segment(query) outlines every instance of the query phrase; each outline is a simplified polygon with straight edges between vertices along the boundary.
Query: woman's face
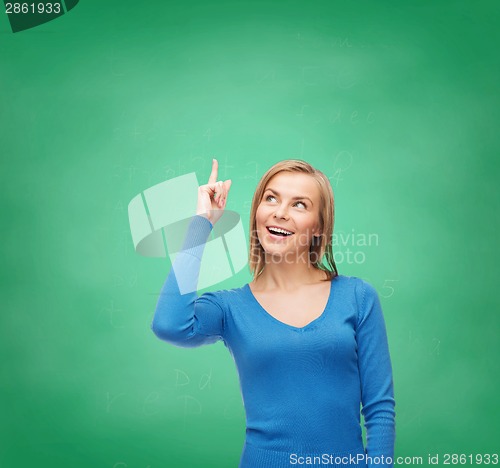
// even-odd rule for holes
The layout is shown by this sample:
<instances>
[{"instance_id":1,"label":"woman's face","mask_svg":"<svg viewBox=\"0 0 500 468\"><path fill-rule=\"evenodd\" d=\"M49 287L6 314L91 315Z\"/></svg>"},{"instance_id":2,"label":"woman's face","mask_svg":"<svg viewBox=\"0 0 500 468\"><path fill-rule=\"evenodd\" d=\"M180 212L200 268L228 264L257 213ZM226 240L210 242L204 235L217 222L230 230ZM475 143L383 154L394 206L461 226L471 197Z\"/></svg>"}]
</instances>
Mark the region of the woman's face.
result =
<instances>
[{"instance_id":1,"label":"woman's face","mask_svg":"<svg viewBox=\"0 0 500 468\"><path fill-rule=\"evenodd\" d=\"M266 186L264 193L256 212L256 228L259 241L265 252L270 255L286 261L295 262L299 259L308 261L309 249L314 235L321 235L319 218L320 202L320 193L315 179L307 174L296 172L280 172L271 178Z\"/></svg>"}]
</instances>

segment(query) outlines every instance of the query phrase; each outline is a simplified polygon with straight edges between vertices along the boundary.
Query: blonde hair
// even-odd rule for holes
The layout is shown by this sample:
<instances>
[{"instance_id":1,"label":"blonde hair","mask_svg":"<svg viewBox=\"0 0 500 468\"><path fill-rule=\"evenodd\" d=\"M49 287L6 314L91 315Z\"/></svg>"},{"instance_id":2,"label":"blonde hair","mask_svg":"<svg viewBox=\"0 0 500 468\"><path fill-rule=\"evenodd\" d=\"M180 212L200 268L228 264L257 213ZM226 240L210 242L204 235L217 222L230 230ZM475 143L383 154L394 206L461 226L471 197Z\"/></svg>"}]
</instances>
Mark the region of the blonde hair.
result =
<instances>
[{"instance_id":1,"label":"blonde hair","mask_svg":"<svg viewBox=\"0 0 500 468\"><path fill-rule=\"evenodd\" d=\"M265 269L265 253L258 239L256 225L256 212L260 203L269 180L280 172L297 172L310 175L316 180L320 193L320 208L319 212L321 235L313 237L313 241L309 249L309 259L313 267L326 273L327 280L331 280L338 275L332 248L332 239L334 223L334 194L329 180L323 173L304 161L296 159L287 159L274 164L262 177L258 184L253 197L250 215L250 237L249 260L249 268L255 280ZM316 241L319 236L320 242Z\"/></svg>"}]
</instances>

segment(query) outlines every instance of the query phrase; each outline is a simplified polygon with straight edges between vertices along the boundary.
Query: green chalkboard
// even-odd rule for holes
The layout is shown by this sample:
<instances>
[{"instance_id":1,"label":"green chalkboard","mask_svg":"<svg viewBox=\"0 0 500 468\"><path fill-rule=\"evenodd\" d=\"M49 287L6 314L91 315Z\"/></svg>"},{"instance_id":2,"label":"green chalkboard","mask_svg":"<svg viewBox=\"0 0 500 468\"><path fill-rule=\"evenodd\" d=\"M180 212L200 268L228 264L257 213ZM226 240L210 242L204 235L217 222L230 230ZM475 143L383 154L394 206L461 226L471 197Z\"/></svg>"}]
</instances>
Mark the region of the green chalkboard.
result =
<instances>
[{"instance_id":1,"label":"green chalkboard","mask_svg":"<svg viewBox=\"0 0 500 468\"><path fill-rule=\"evenodd\" d=\"M250 203L257 181L274 162L290 158L304 159L329 176L336 197L335 254L339 273L371 281L381 297L393 363L396 404L396 457L421 457L425 466L431 453L444 465L447 453L474 457L499 452L498 358L499 352L498 246L499 172L499 5L493 1L390 2L302 1L231 2L201 1L175 2L85 1L66 3L64 14L15 33L7 14L0 15L0 182L2 214L0 347L3 357L1 369L0 467L237 467L245 435L245 416L235 364L223 343L192 349L177 348L158 339L150 329L158 294L171 265L167 258L142 256L135 250L128 219L129 201L154 185L194 172L200 182L208 178L212 157L220 159L220 178L233 180L228 208L238 213L248 235ZM235 288L251 280L247 267L211 289ZM167 211L178 202L174 196L164 205Z\"/></svg>"}]
</instances>

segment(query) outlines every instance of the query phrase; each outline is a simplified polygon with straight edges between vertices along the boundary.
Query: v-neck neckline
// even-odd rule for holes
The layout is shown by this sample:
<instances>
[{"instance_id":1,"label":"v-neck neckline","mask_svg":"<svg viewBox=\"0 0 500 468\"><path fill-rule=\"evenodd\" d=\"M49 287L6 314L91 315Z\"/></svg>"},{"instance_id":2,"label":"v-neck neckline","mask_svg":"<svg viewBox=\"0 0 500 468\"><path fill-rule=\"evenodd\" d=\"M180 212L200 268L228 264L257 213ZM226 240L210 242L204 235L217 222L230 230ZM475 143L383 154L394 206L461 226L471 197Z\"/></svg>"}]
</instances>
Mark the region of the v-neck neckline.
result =
<instances>
[{"instance_id":1,"label":"v-neck neckline","mask_svg":"<svg viewBox=\"0 0 500 468\"><path fill-rule=\"evenodd\" d=\"M297 331L303 331L313 327L323 320L331 306L331 303L333 299L333 283L334 277L330 282L330 288L326 305L324 309L321 314L310 322L305 325L301 327L297 327L286 323L280 320L271 314L262 306L253 293L248 282L245 286L247 293L251 299L256 305L259 310L275 322L287 328Z\"/></svg>"}]
</instances>

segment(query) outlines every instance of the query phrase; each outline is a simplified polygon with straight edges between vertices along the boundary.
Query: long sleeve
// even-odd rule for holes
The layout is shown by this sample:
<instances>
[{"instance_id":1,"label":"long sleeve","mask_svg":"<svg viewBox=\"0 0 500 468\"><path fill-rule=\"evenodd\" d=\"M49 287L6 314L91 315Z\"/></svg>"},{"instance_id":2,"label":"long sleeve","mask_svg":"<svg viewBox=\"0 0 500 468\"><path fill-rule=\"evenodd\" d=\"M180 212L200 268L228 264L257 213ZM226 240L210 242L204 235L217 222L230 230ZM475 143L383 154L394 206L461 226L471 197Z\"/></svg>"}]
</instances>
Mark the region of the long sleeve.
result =
<instances>
[{"instance_id":1,"label":"long sleeve","mask_svg":"<svg viewBox=\"0 0 500 468\"><path fill-rule=\"evenodd\" d=\"M201 216L194 216L190 222L182 250L177 255L160 293L151 327L157 337L178 347L195 347L214 343L223 338L224 332L224 308L216 294L208 292L198 297L196 292L200 269L202 255L208 237L213 227L209 220Z\"/></svg>"},{"instance_id":2,"label":"long sleeve","mask_svg":"<svg viewBox=\"0 0 500 468\"><path fill-rule=\"evenodd\" d=\"M367 462L367 467L392 467L393 463L395 439L395 404L392 369L385 323L379 298L377 293L373 286L361 279L356 290L358 305L358 321L356 335L358 350L358 362L361 384L362 413L364 418L367 438L366 448ZM384 455L384 463L377 464L372 458ZM385 462L389 456L389 463Z\"/></svg>"}]
</instances>

